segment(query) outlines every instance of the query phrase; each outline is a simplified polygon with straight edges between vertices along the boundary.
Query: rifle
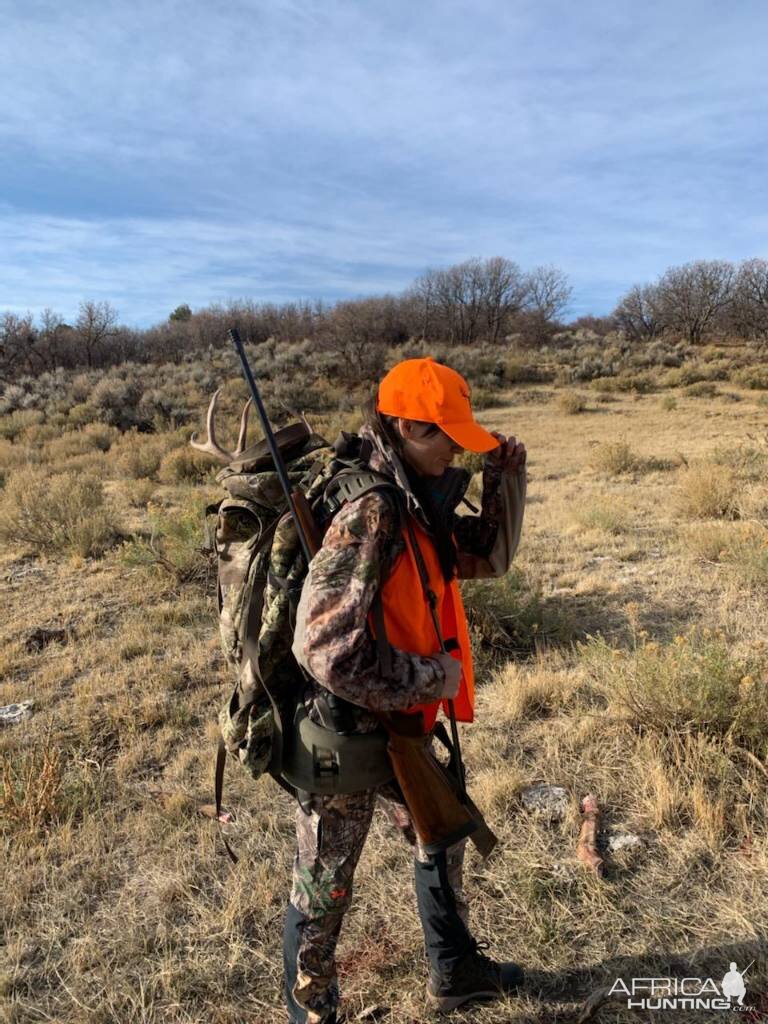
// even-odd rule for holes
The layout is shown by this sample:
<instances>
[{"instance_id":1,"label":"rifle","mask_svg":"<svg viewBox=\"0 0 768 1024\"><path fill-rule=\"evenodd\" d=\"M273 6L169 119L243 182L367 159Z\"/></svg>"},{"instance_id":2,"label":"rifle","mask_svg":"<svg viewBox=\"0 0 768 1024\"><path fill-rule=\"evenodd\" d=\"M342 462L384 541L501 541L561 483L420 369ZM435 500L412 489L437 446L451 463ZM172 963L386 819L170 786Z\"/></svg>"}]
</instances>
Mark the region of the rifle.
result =
<instances>
[{"instance_id":1,"label":"rifle","mask_svg":"<svg viewBox=\"0 0 768 1024\"><path fill-rule=\"evenodd\" d=\"M470 838L483 856L487 857L497 841L466 792L455 718L451 713L453 744L448 744L451 754L450 768L444 767L428 748L431 737L424 734L422 717L396 712L377 716L389 735L387 750L397 779L417 833L428 855L438 853L466 837ZM269 418L261 398L237 329L232 327L227 333L237 352L281 486L285 495L307 565L321 546L321 538L309 504L300 490L292 491L281 453L276 443ZM390 653L383 627L383 616L379 600L377 607L376 640L380 654L387 662ZM440 631L435 608L430 604L441 651L447 650Z\"/></svg>"}]
</instances>

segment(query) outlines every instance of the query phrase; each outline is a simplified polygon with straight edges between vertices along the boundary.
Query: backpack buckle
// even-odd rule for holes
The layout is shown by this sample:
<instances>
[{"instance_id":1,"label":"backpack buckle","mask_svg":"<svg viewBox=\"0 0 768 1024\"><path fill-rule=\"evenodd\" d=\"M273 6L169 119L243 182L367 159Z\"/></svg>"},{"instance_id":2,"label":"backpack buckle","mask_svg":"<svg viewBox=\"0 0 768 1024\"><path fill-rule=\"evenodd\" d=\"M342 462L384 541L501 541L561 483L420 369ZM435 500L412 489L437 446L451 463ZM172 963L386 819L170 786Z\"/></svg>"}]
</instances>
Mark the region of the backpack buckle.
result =
<instances>
[{"instance_id":1,"label":"backpack buckle","mask_svg":"<svg viewBox=\"0 0 768 1024\"><path fill-rule=\"evenodd\" d=\"M339 775L339 770L338 755L332 750L315 747L313 751L313 766L315 776L319 778L327 778Z\"/></svg>"}]
</instances>

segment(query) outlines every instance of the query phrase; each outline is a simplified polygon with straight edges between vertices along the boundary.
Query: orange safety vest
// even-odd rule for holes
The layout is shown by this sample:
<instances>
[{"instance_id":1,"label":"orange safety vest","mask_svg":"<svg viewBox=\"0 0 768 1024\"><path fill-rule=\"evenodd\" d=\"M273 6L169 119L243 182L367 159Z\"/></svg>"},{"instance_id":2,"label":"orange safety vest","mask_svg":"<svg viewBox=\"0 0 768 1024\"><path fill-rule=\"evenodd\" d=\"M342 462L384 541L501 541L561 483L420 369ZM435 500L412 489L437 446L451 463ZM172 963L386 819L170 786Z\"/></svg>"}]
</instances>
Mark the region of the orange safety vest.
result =
<instances>
[{"instance_id":1,"label":"orange safety vest","mask_svg":"<svg viewBox=\"0 0 768 1024\"><path fill-rule=\"evenodd\" d=\"M388 642L403 651L428 656L436 654L440 648L430 609L426 599L410 537L405 527L402 534L407 548L399 556L381 589L384 621ZM437 612L444 641L454 636L459 649L451 652L462 663L462 678L454 706L457 721L472 722L474 717L474 675L468 627L457 578L446 584L433 541L413 517L411 521L428 575L429 585L437 598ZM449 713L447 700L438 700L404 709L408 713L424 713L425 730L431 730L441 705L445 714ZM369 613L369 624L375 637L375 626Z\"/></svg>"}]
</instances>

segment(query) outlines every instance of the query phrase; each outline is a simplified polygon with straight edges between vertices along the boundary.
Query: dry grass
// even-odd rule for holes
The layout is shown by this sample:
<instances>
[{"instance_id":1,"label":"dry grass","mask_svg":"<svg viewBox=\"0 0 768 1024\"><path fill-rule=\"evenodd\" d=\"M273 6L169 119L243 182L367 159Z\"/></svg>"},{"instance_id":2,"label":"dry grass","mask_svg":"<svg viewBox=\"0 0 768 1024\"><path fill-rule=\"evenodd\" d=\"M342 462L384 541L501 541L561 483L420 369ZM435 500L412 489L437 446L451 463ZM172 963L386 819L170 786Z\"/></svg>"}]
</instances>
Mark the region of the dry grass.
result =
<instances>
[{"instance_id":1,"label":"dry grass","mask_svg":"<svg viewBox=\"0 0 768 1024\"><path fill-rule=\"evenodd\" d=\"M604 443L596 447L591 458L591 465L598 471L613 475L633 472L639 465L639 458L625 441L614 441Z\"/></svg>"},{"instance_id":2,"label":"dry grass","mask_svg":"<svg viewBox=\"0 0 768 1024\"><path fill-rule=\"evenodd\" d=\"M558 395L557 402L558 407L561 412L567 415L575 415L587 411L587 402L584 396L574 392L565 392Z\"/></svg>"},{"instance_id":3,"label":"dry grass","mask_svg":"<svg viewBox=\"0 0 768 1024\"><path fill-rule=\"evenodd\" d=\"M525 962L532 976L522 997L454 1015L473 1024L573 1022L590 992L621 977L723 973L732 958L751 968L750 997L765 985L768 920L768 802L766 797L768 625L761 438L768 427L768 408L749 397L736 404L717 394L704 401L678 391L662 416L642 374L628 374L598 414L576 417L553 402L525 401L526 388L516 389L512 406L483 413L483 424L523 438L530 452L529 506L515 574L466 586L478 656L478 721L462 730L472 792L500 838L499 852L486 864L468 854L466 888L475 932L492 941L492 952ZM0 628L0 705L34 697L37 712L30 720L0 732L4 784L0 839L6 872L0 1018L9 1024L43 1021L162 1024L282 1022L280 934L293 854L293 809L285 793L228 769L226 803L237 813L231 837L242 857L236 869L228 865L211 822L195 815L198 805L210 802L215 715L228 682L217 646L213 584L200 553L201 505L217 491L189 480L157 481L162 459L183 440L178 433L111 435L46 437L36 449L26 431L46 426L27 411L0 419L0 457L8 480L0 504L13 516L16 475L34 472L29 459L65 458L70 489L87 477L69 468L72 459L106 458L109 506L133 537L118 550L80 560L30 557L26 542L8 540L0 558L0 588L7 613ZM406 845L377 816L356 876L356 898L338 949L343 992L352 1013L377 1005L382 1024L427 1024L422 948ZM642 837L642 846L607 855L605 880L591 878L575 858L579 797L594 791L605 814L606 837L627 828ZM650 470L681 463L705 466L703 495L715 469L729 473L740 519L681 521L678 502L688 476ZM520 789L536 780L562 784L572 797L566 820L548 825L521 809ZM64 629L65 640L31 648L26 637L37 627ZM317 417L325 433L354 426L351 412ZM627 1024L638 1017L613 1004L597 1018ZM596 475L591 454L612 452ZM702 1015L680 1011L674 1021L698 1023Z\"/></svg>"},{"instance_id":4,"label":"dry grass","mask_svg":"<svg viewBox=\"0 0 768 1024\"><path fill-rule=\"evenodd\" d=\"M691 518L732 518L737 514L739 502L739 489L736 477L728 467L709 463L702 463L681 471L679 475L679 489L677 502L680 513Z\"/></svg>"},{"instance_id":5,"label":"dry grass","mask_svg":"<svg viewBox=\"0 0 768 1024\"><path fill-rule=\"evenodd\" d=\"M617 500L605 494L594 494L590 502L579 509L576 514L577 522L586 529L593 529L616 535L627 533L630 529L632 517L631 508L621 500Z\"/></svg>"}]
</instances>

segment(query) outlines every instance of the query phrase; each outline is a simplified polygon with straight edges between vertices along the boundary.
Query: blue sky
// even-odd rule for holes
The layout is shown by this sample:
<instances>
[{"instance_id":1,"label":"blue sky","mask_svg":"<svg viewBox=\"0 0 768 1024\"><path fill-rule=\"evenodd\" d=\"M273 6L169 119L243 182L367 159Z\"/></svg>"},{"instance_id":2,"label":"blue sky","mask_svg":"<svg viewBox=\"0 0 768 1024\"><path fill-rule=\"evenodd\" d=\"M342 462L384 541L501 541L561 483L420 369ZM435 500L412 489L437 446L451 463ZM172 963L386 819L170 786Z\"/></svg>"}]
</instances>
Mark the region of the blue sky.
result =
<instances>
[{"instance_id":1,"label":"blue sky","mask_svg":"<svg viewBox=\"0 0 768 1024\"><path fill-rule=\"evenodd\" d=\"M762 0L635 2L476 0L372 3L301 0L134 0L127 2L0 0L0 311L55 310L71 320L81 299L110 300L123 322L148 326L185 301L195 308L232 299L338 298L400 291L427 267L445 266L473 256L506 256L527 268L551 262L568 273L575 291L570 314L608 312L630 284L651 280L668 266L694 259L768 257L768 6Z\"/></svg>"}]
</instances>

